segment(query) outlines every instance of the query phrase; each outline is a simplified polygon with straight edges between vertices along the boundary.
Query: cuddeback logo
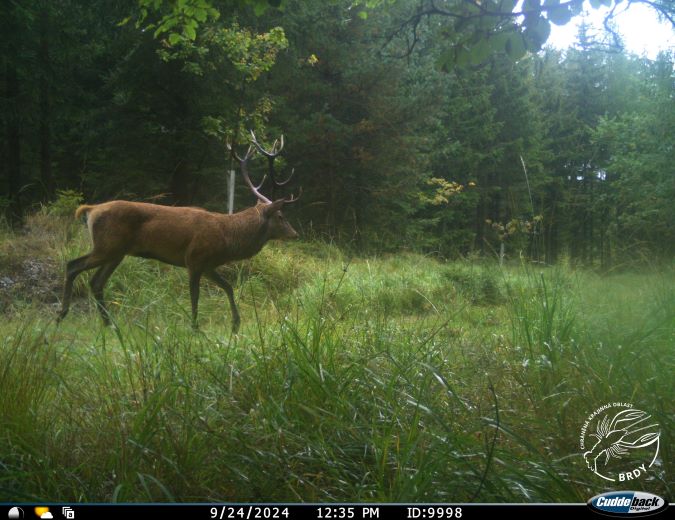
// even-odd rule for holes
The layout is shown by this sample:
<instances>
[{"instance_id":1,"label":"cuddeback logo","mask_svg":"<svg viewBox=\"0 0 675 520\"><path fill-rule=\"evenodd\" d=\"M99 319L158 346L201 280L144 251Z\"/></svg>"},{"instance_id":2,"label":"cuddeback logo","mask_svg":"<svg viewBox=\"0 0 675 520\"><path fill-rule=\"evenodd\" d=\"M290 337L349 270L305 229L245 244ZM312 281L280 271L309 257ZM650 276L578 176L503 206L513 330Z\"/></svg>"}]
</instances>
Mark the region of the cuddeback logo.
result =
<instances>
[{"instance_id":1,"label":"cuddeback logo","mask_svg":"<svg viewBox=\"0 0 675 520\"><path fill-rule=\"evenodd\" d=\"M629 403L609 403L597 409L588 417L581 429L580 445L587 467L598 476L611 482L623 482L644 477L657 460L659 452L660 428L650 414L635 408Z\"/></svg>"},{"instance_id":2,"label":"cuddeback logo","mask_svg":"<svg viewBox=\"0 0 675 520\"><path fill-rule=\"evenodd\" d=\"M588 501L588 506L597 512L608 515L615 516L642 516L654 514L664 510L668 506L668 502L664 499L651 493L631 491L617 491L602 494L594 497Z\"/></svg>"}]
</instances>

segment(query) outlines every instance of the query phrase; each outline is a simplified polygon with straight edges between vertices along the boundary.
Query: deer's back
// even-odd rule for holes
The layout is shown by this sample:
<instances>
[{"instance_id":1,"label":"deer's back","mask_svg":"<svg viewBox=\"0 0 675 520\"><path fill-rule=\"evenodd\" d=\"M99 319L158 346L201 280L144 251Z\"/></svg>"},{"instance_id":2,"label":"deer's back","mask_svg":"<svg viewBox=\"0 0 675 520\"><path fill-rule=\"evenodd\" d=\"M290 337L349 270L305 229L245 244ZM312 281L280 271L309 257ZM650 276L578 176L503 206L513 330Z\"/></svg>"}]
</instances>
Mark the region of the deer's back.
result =
<instances>
[{"instance_id":1,"label":"deer's back","mask_svg":"<svg viewBox=\"0 0 675 520\"><path fill-rule=\"evenodd\" d=\"M131 255L152 258L176 265L184 265L186 252L197 241L208 243L208 236L217 232L218 215L199 208L162 206L153 204L124 201L113 201L97 205L89 211L88 224L94 244L95 251L108 255Z\"/></svg>"}]
</instances>

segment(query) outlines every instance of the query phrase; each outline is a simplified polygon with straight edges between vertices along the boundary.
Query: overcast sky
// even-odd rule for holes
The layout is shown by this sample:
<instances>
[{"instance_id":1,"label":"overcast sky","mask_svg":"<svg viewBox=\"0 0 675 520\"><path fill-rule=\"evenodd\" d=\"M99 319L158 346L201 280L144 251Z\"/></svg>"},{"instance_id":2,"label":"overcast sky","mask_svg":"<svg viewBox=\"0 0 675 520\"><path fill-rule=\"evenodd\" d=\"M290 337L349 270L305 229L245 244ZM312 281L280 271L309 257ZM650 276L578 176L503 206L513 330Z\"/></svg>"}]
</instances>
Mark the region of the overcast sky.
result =
<instances>
[{"instance_id":1,"label":"overcast sky","mask_svg":"<svg viewBox=\"0 0 675 520\"><path fill-rule=\"evenodd\" d=\"M615 21L619 32L623 38L626 49L633 54L645 55L649 58L654 59L660 50L675 50L675 30L668 21L660 22L654 10L643 4L632 4L628 10L624 10L627 3L623 2L615 12ZM552 32L547 43L562 50L575 42L578 27L583 17L579 16L563 26L552 25ZM589 7L586 2L587 21L601 30L604 17L608 10L605 6L597 10Z\"/></svg>"}]
</instances>

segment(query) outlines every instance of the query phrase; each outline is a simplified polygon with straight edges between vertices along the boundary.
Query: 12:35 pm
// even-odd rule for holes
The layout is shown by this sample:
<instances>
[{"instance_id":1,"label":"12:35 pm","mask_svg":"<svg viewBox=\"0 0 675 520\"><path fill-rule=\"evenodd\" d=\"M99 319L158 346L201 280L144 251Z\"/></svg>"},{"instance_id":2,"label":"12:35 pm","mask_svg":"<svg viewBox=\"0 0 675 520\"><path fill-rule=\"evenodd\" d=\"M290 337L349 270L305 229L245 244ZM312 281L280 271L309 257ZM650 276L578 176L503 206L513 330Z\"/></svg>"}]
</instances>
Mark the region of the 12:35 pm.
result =
<instances>
[{"instance_id":1,"label":"12:35 pm","mask_svg":"<svg viewBox=\"0 0 675 520\"><path fill-rule=\"evenodd\" d=\"M337 506L323 506L317 508L317 519L321 520L346 519L350 519L355 518L355 508L351 507L343 506L345 507Z\"/></svg>"}]
</instances>

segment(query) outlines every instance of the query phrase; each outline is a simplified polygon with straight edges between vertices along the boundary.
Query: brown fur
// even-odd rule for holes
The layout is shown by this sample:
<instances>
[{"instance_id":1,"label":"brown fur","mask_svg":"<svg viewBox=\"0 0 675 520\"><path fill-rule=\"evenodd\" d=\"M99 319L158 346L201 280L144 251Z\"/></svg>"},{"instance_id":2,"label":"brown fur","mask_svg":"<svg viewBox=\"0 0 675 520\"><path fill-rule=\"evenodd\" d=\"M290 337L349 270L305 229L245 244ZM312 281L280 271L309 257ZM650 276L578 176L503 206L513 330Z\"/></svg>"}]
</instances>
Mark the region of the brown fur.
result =
<instances>
[{"instance_id":1,"label":"brown fur","mask_svg":"<svg viewBox=\"0 0 675 520\"><path fill-rule=\"evenodd\" d=\"M232 311L234 331L238 328L239 318L233 295L233 288L215 272L215 268L225 263L248 258L257 254L267 241L273 239L297 238L297 234L283 216L281 210L285 201L279 200L269 204L259 204L232 215L217 213L190 207L173 207L126 201L113 201L96 205L82 205L75 211L76 219L86 212L94 249L89 254L68 262L60 321L68 312L74 279L85 270L99 268L90 283L103 318L107 323L109 319L103 298L103 287L111 274L126 255L153 258L170 264L187 268L189 273L193 320L196 327L200 277L204 274L227 292Z\"/></svg>"}]
</instances>

